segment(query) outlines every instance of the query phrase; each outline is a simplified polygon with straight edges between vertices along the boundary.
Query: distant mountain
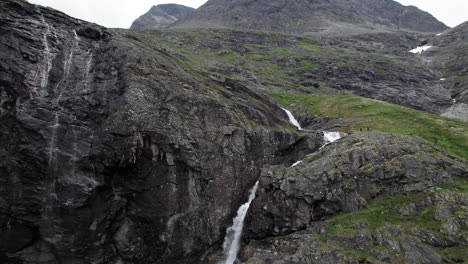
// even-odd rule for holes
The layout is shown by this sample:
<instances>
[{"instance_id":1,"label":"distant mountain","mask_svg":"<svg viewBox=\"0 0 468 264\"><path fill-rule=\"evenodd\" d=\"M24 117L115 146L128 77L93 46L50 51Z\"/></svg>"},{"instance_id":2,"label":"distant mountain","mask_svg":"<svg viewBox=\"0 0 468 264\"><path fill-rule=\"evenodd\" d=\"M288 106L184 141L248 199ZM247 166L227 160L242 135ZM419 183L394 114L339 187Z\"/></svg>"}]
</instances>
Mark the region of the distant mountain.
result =
<instances>
[{"instance_id":1,"label":"distant mountain","mask_svg":"<svg viewBox=\"0 0 468 264\"><path fill-rule=\"evenodd\" d=\"M177 22L173 27L182 28L231 28L253 30L273 31L287 33L298 34L317 33L344 34L394 30L425 32L440 32L449 28L428 13L413 6L404 6L393 0L269 0L210 0L191 15Z\"/></svg>"},{"instance_id":2,"label":"distant mountain","mask_svg":"<svg viewBox=\"0 0 468 264\"><path fill-rule=\"evenodd\" d=\"M186 6L175 4L163 4L161 5L153 6L148 12L141 16L132 23L131 29L159 29L166 28L183 18L184 18L193 12L195 9Z\"/></svg>"}]
</instances>

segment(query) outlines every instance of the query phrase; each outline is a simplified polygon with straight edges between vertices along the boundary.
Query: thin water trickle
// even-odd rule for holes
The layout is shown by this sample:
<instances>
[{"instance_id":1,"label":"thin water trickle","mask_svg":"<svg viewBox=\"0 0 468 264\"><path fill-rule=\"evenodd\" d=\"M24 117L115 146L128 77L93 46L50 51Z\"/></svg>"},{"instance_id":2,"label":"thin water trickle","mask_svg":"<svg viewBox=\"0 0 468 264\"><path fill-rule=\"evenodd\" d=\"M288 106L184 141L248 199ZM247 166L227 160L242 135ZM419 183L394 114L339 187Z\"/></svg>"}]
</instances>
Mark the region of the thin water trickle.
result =
<instances>
[{"instance_id":1,"label":"thin water trickle","mask_svg":"<svg viewBox=\"0 0 468 264\"><path fill-rule=\"evenodd\" d=\"M284 108L282 108L286 113L288 116L290 123L297 127L299 129L297 130L302 130L302 128L298 121L296 119L290 111Z\"/></svg>"},{"instance_id":2,"label":"thin water trickle","mask_svg":"<svg viewBox=\"0 0 468 264\"><path fill-rule=\"evenodd\" d=\"M73 150L72 154L70 158L71 166L71 174L73 178L75 177L76 163L77 159L78 160L77 156L78 152L78 138L76 128L74 125L72 130L74 138L73 145Z\"/></svg>"},{"instance_id":3,"label":"thin water trickle","mask_svg":"<svg viewBox=\"0 0 468 264\"><path fill-rule=\"evenodd\" d=\"M250 191L248 202L244 204L239 208L237 212L237 216L234 218L232 226L227 229L225 239L223 245L224 253L226 257L225 261L223 261L219 264L233 264L236 259L238 253L240 248L240 243L244 222L246 216L251 203L254 199L259 184L258 180Z\"/></svg>"},{"instance_id":4,"label":"thin water trickle","mask_svg":"<svg viewBox=\"0 0 468 264\"><path fill-rule=\"evenodd\" d=\"M52 130L48 153L49 160L48 161L49 165L51 165L53 160L54 160L56 151L56 138L57 130L60 125L59 124L59 117L58 110L55 114L54 125L51 126Z\"/></svg>"},{"instance_id":5,"label":"thin water trickle","mask_svg":"<svg viewBox=\"0 0 468 264\"><path fill-rule=\"evenodd\" d=\"M43 36L44 54L45 65L42 71L41 78L41 87L43 91L47 86L48 84L49 75L52 68L52 61L53 57L51 53L48 41L48 37L51 33L50 25L46 22L44 17L41 13L41 21L44 26L45 26L46 30Z\"/></svg>"},{"instance_id":6,"label":"thin water trickle","mask_svg":"<svg viewBox=\"0 0 468 264\"><path fill-rule=\"evenodd\" d=\"M86 63L85 71L84 76L84 89L82 89L86 92L88 88L89 84L89 76L92 64L93 59L93 55L90 49L87 53L89 54L89 57Z\"/></svg>"},{"instance_id":7,"label":"thin water trickle","mask_svg":"<svg viewBox=\"0 0 468 264\"><path fill-rule=\"evenodd\" d=\"M63 72L61 80L57 83L55 91L59 91L57 98L56 98L54 103L58 106L63 96L63 94L67 87L68 81L67 82L68 79L72 63L73 55L74 51L72 47L68 56L65 60L64 63Z\"/></svg>"}]
</instances>

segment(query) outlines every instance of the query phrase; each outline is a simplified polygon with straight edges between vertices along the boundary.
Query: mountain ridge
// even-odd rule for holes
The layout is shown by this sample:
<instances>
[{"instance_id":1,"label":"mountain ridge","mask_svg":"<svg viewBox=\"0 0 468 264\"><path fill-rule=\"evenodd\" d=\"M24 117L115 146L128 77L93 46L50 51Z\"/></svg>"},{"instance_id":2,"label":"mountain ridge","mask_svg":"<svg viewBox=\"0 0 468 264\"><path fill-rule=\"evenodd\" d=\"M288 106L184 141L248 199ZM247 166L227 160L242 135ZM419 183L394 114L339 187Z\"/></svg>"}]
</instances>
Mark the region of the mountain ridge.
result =
<instances>
[{"instance_id":1,"label":"mountain ridge","mask_svg":"<svg viewBox=\"0 0 468 264\"><path fill-rule=\"evenodd\" d=\"M246 0L233 1L229 0L210 0L189 15L172 25L173 28L229 28L255 30L272 31L294 34L332 34L356 31L356 33L372 31L392 31L396 30L426 32L439 32L449 28L428 13L413 6L404 6L394 0L355 0L349 1L345 0L325 1L296 0L292 1L282 0L269 1L265 0L256 1Z\"/></svg>"},{"instance_id":2,"label":"mountain ridge","mask_svg":"<svg viewBox=\"0 0 468 264\"><path fill-rule=\"evenodd\" d=\"M186 17L192 13L195 9L187 6L176 4L159 4L161 5L154 6L146 13L141 16L134 21L129 29L160 29L167 28L175 23L181 19Z\"/></svg>"}]
</instances>

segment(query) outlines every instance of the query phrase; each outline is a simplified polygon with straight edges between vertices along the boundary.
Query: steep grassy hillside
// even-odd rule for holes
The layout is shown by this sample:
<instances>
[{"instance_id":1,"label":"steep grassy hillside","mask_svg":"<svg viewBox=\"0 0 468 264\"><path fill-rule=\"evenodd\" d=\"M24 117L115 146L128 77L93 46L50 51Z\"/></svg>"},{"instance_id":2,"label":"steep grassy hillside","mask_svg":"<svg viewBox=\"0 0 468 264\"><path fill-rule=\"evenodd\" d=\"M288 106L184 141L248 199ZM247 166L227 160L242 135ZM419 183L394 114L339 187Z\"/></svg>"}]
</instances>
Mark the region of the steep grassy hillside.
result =
<instances>
[{"instance_id":1,"label":"steep grassy hillside","mask_svg":"<svg viewBox=\"0 0 468 264\"><path fill-rule=\"evenodd\" d=\"M189 68L213 79L220 80L227 78L237 81L248 87L270 92L285 92L311 94L331 94L339 91L398 104L434 113L441 113L452 104L450 93L441 86L440 77L424 66L420 58L408 52L420 43L422 36L408 33L382 34L374 34L344 38L305 38L274 33L227 30L155 30L142 32L126 31L118 31L125 37L138 40L146 45L165 52L177 58Z\"/></svg>"},{"instance_id":2,"label":"steep grassy hillside","mask_svg":"<svg viewBox=\"0 0 468 264\"><path fill-rule=\"evenodd\" d=\"M343 130L349 132L369 128L373 130L403 134L411 134L424 139L463 158L468 158L468 123L463 121L446 118L396 105L365 98L347 95L308 95L281 93L273 93L272 96L283 105L298 111L302 110L313 116L315 115L323 117L340 118L345 122Z\"/></svg>"}]
</instances>

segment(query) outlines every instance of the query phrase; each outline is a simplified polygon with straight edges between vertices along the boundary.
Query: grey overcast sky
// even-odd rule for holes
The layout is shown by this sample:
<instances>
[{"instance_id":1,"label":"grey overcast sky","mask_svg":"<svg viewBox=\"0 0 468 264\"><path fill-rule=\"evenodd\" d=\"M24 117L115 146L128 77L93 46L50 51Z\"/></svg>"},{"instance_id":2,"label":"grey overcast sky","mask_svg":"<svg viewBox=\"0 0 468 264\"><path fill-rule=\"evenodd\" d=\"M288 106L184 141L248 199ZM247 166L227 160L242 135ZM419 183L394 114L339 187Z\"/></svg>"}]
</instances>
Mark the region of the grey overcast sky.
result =
<instances>
[{"instance_id":1,"label":"grey overcast sky","mask_svg":"<svg viewBox=\"0 0 468 264\"><path fill-rule=\"evenodd\" d=\"M131 24L136 18L145 13L154 5L166 3L176 3L197 8L206 2L206 0L110 0L28 0L29 2L51 7L61 11L71 16L102 25L108 27L129 28ZM396 0L404 5L413 5L432 14L438 19L451 27L453 27L468 20L468 0Z\"/></svg>"}]
</instances>

